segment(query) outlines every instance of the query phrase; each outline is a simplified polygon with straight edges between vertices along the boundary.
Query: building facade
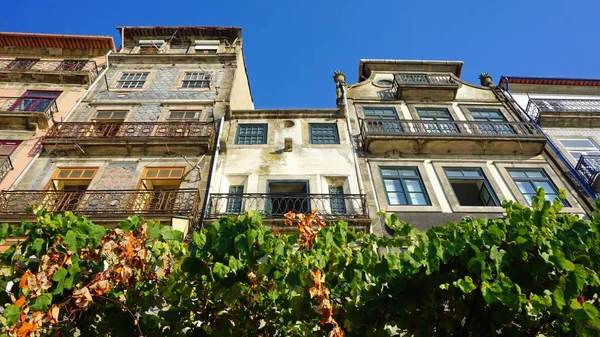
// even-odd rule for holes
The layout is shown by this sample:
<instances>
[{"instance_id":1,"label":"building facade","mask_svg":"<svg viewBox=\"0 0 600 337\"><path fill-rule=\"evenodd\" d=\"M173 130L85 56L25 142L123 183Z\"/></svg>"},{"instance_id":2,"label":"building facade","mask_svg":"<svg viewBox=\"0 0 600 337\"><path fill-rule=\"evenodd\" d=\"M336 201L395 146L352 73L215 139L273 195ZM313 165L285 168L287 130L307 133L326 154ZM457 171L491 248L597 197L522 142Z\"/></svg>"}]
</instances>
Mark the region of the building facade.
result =
<instances>
[{"instance_id":1,"label":"building facade","mask_svg":"<svg viewBox=\"0 0 600 337\"><path fill-rule=\"evenodd\" d=\"M360 177L357 173L356 159L345 109L292 109L232 110L223 125L215 174L211 182L211 193L207 204L206 221L225 215L236 215L252 210L263 214L265 222L277 226L283 224L283 217L287 212L308 213L315 210L326 219L347 221L351 227L361 230L369 230L370 224L365 196L362 192Z\"/></svg>"},{"instance_id":2,"label":"building facade","mask_svg":"<svg viewBox=\"0 0 600 337\"><path fill-rule=\"evenodd\" d=\"M600 80L530 77L503 76L500 81L500 85L506 94L519 108L529 120L537 124L546 136L548 140L548 152L550 156L562 170L584 200L584 205L588 211L592 211L600 188L600 121L596 116L600 111Z\"/></svg>"},{"instance_id":3,"label":"building facade","mask_svg":"<svg viewBox=\"0 0 600 337\"><path fill-rule=\"evenodd\" d=\"M467 216L491 218L504 216L501 201L510 200L529 205L537 187L543 187L550 200L557 197L559 188L567 191L563 211L584 214L578 196L544 152L546 138L533 122L526 121L497 87L475 85L461 80L462 62L440 61L362 60L359 66L359 81L351 86L338 79L338 104L347 110L351 120L352 136L358 145L359 167L373 223L372 231L381 235L390 231L375 214L380 210L396 213L401 219L421 228L427 228Z\"/></svg>"},{"instance_id":4,"label":"building facade","mask_svg":"<svg viewBox=\"0 0 600 337\"><path fill-rule=\"evenodd\" d=\"M114 43L111 37L17 33L0 33L0 190L9 189L40 152L39 140L55 122L63 120L86 91L98 77L99 71L105 63L105 54L114 48Z\"/></svg>"},{"instance_id":5,"label":"building facade","mask_svg":"<svg viewBox=\"0 0 600 337\"><path fill-rule=\"evenodd\" d=\"M22 205L36 204L54 212L72 211L89 217L97 223L113 224L130 215L138 214L147 219L156 219L185 231L200 218L211 170L212 156L221 118L228 109L253 109L242 49L241 29L233 27L118 27L123 43L119 51L108 55L106 68L101 78L66 119L51 126L41 141L43 151L12 191L5 191L0 211L1 220L21 220L30 216L23 213Z\"/></svg>"}]
</instances>

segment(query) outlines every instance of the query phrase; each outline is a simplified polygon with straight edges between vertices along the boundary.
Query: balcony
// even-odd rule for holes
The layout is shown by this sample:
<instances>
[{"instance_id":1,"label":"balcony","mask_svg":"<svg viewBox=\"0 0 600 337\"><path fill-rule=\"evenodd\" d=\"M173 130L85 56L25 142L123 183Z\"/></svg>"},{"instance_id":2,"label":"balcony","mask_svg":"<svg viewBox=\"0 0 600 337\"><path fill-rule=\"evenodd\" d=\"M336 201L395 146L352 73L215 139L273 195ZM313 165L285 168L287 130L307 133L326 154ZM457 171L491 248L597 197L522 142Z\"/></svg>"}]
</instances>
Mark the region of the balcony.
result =
<instances>
[{"instance_id":1,"label":"balcony","mask_svg":"<svg viewBox=\"0 0 600 337\"><path fill-rule=\"evenodd\" d=\"M526 122L491 122L469 121L438 121L361 119L361 134L364 150L373 153L451 154L514 154L535 155L541 153L547 140L539 131L534 123Z\"/></svg>"},{"instance_id":2,"label":"balcony","mask_svg":"<svg viewBox=\"0 0 600 337\"><path fill-rule=\"evenodd\" d=\"M528 104L526 110L528 115L541 126L548 127L561 127L578 128L576 127L591 128L600 127L600 99L531 99Z\"/></svg>"},{"instance_id":3,"label":"balcony","mask_svg":"<svg viewBox=\"0 0 600 337\"><path fill-rule=\"evenodd\" d=\"M450 101L455 99L457 91L459 87L458 83L448 74L424 74L404 73L394 74L393 88L396 90L396 98L406 100L421 100L427 98L438 101Z\"/></svg>"},{"instance_id":4,"label":"balcony","mask_svg":"<svg viewBox=\"0 0 600 337\"><path fill-rule=\"evenodd\" d=\"M600 156L594 155L584 155L580 157L580 158L576 166L576 171L580 173L584 178L588 185L596 192L600 192Z\"/></svg>"},{"instance_id":5,"label":"balcony","mask_svg":"<svg viewBox=\"0 0 600 337\"><path fill-rule=\"evenodd\" d=\"M78 155L83 153L89 155L138 155L174 153L179 154L190 154L197 155L206 153L211 151L215 134L215 124L211 122L84 122L80 123L75 122L55 123L48 131L41 143L46 151L56 151L69 155Z\"/></svg>"},{"instance_id":6,"label":"balcony","mask_svg":"<svg viewBox=\"0 0 600 337\"><path fill-rule=\"evenodd\" d=\"M33 130L37 128L43 129L48 128L49 122L54 114L58 112L58 107L54 98L30 97L0 97L0 129Z\"/></svg>"},{"instance_id":7,"label":"balcony","mask_svg":"<svg viewBox=\"0 0 600 337\"><path fill-rule=\"evenodd\" d=\"M13 168L11 160L9 156L0 156L0 183Z\"/></svg>"},{"instance_id":8,"label":"balcony","mask_svg":"<svg viewBox=\"0 0 600 337\"><path fill-rule=\"evenodd\" d=\"M86 216L96 221L120 221L132 215L140 215L147 219L155 219L164 222L170 221L172 217L185 217L191 219L197 218L200 201L200 192L195 189L174 189L172 190L83 190L79 191L29 190L0 191L0 221L15 222L25 220L30 220L34 217L24 211L26 207L32 205L42 207L51 212L56 213L69 211Z\"/></svg>"},{"instance_id":9,"label":"balcony","mask_svg":"<svg viewBox=\"0 0 600 337\"><path fill-rule=\"evenodd\" d=\"M70 84L81 85L90 85L98 75L98 69L95 61L83 60L49 60L27 59L12 59L0 58L0 81L5 82L38 83Z\"/></svg>"},{"instance_id":10,"label":"balcony","mask_svg":"<svg viewBox=\"0 0 600 337\"><path fill-rule=\"evenodd\" d=\"M206 218L213 219L223 216L237 216L251 210L261 213L266 222L282 222L284 214L290 211L298 213L309 213L314 209L327 220L343 220L355 227L366 228L370 223L365 195L359 194L335 194L273 193L244 193L240 194L210 194Z\"/></svg>"}]
</instances>

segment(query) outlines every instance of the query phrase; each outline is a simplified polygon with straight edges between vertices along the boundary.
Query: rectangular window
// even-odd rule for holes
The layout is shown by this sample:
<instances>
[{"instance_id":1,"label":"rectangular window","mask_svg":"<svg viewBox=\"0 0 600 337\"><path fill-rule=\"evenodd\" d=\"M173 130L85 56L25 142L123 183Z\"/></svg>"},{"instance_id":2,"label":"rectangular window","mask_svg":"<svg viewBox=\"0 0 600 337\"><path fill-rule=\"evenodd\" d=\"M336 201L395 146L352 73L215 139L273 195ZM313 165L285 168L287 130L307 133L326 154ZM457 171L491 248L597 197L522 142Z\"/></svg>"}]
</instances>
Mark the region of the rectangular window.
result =
<instances>
[{"instance_id":1,"label":"rectangular window","mask_svg":"<svg viewBox=\"0 0 600 337\"><path fill-rule=\"evenodd\" d=\"M338 132L337 124L309 124L310 142L312 144L340 144Z\"/></svg>"},{"instance_id":2,"label":"rectangular window","mask_svg":"<svg viewBox=\"0 0 600 337\"><path fill-rule=\"evenodd\" d=\"M216 54L218 50L220 44L220 40L197 40L196 39L194 48L196 53L201 54Z\"/></svg>"},{"instance_id":3,"label":"rectangular window","mask_svg":"<svg viewBox=\"0 0 600 337\"><path fill-rule=\"evenodd\" d=\"M20 145L21 141L15 140L17 141L7 140L0 140L0 156L10 156L17 148Z\"/></svg>"},{"instance_id":4,"label":"rectangular window","mask_svg":"<svg viewBox=\"0 0 600 337\"><path fill-rule=\"evenodd\" d=\"M201 72L187 72L184 74L184 78L182 82L182 88L208 88L210 85L211 77L211 73Z\"/></svg>"},{"instance_id":5,"label":"rectangular window","mask_svg":"<svg viewBox=\"0 0 600 337\"><path fill-rule=\"evenodd\" d=\"M50 109L54 106L56 108L55 100L60 96L61 92L59 91L50 91L32 90L28 90L8 108L9 111L25 111L44 112Z\"/></svg>"},{"instance_id":6,"label":"rectangular window","mask_svg":"<svg viewBox=\"0 0 600 337\"><path fill-rule=\"evenodd\" d=\"M82 70L87 63L89 61L81 60L63 60L56 69L56 71L78 71Z\"/></svg>"},{"instance_id":7,"label":"rectangular window","mask_svg":"<svg viewBox=\"0 0 600 337\"><path fill-rule=\"evenodd\" d=\"M444 168L445 173L458 201L461 206L499 206L499 203L495 194L483 172L480 168Z\"/></svg>"},{"instance_id":8,"label":"rectangular window","mask_svg":"<svg viewBox=\"0 0 600 337\"><path fill-rule=\"evenodd\" d=\"M479 131L484 134L515 134L515 132L508 123L506 119L500 110L496 109L481 109L479 110L470 110L471 115L474 121L487 122L489 123L485 123L477 124Z\"/></svg>"},{"instance_id":9,"label":"rectangular window","mask_svg":"<svg viewBox=\"0 0 600 337\"><path fill-rule=\"evenodd\" d=\"M138 188L146 190L171 189L175 189L179 188L185 169L184 167L145 167L140 179L140 183Z\"/></svg>"},{"instance_id":10,"label":"rectangular window","mask_svg":"<svg viewBox=\"0 0 600 337\"><path fill-rule=\"evenodd\" d=\"M380 170L384 185L384 187L389 205L413 205L424 206L431 205L429 200L420 175L416 167L381 167Z\"/></svg>"},{"instance_id":11,"label":"rectangular window","mask_svg":"<svg viewBox=\"0 0 600 337\"><path fill-rule=\"evenodd\" d=\"M142 45L144 46L140 46L138 53L141 54L155 54L159 53L159 48L158 46L150 45Z\"/></svg>"},{"instance_id":12,"label":"rectangular window","mask_svg":"<svg viewBox=\"0 0 600 337\"><path fill-rule=\"evenodd\" d=\"M242 209L242 197L244 186L242 185L232 185L229 189L229 196L227 200L226 213L240 213Z\"/></svg>"},{"instance_id":13,"label":"rectangular window","mask_svg":"<svg viewBox=\"0 0 600 337\"><path fill-rule=\"evenodd\" d=\"M395 109L393 108L381 107L368 107L364 108L364 117L367 119L391 119L395 120L399 118L398 117Z\"/></svg>"},{"instance_id":14,"label":"rectangular window","mask_svg":"<svg viewBox=\"0 0 600 337\"><path fill-rule=\"evenodd\" d=\"M551 180L543 169L510 169L508 171L510 175L529 205L531 206L532 199L536 194L536 189L540 188L544 189L547 201L557 199L565 206L569 206L568 202L559 198L558 194L558 190L554 183Z\"/></svg>"},{"instance_id":15,"label":"rectangular window","mask_svg":"<svg viewBox=\"0 0 600 337\"><path fill-rule=\"evenodd\" d=\"M128 89L139 89L143 88L149 74L149 72L135 72L137 73L130 72L126 72L128 73L123 73L117 83L117 88Z\"/></svg>"},{"instance_id":16,"label":"rectangular window","mask_svg":"<svg viewBox=\"0 0 600 337\"><path fill-rule=\"evenodd\" d=\"M559 141L562 145L576 161L582 156L592 155L596 156L600 155L600 147L591 139L582 138L584 139L559 139Z\"/></svg>"},{"instance_id":17,"label":"rectangular window","mask_svg":"<svg viewBox=\"0 0 600 337\"><path fill-rule=\"evenodd\" d=\"M128 111L121 111L103 110L99 110L96 114L94 121L123 121L127 115Z\"/></svg>"},{"instance_id":18,"label":"rectangular window","mask_svg":"<svg viewBox=\"0 0 600 337\"><path fill-rule=\"evenodd\" d=\"M169 111L169 115L166 120L182 121L191 120L199 120L201 113L201 111Z\"/></svg>"},{"instance_id":19,"label":"rectangular window","mask_svg":"<svg viewBox=\"0 0 600 337\"><path fill-rule=\"evenodd\" d=\"M417 108L416 110L420 120L429 121L433 121L430 123L424 123L423 126L425 132L430 133L459 133L458 129L449 111L445 108Z\"/></svg>"},{"instance_id":20,"label":"rectangular window","mask_svg":"<svg viewBox=\"0 0 600 337\"><path fill-rule=\"evenodd\" d=\"M238 127L235 143L244 145L265 144L267 143L267 124L239 124Z\"/></svg>"},{"instance_id":21,"label":"rectangular window","mask_svg":"<svg viewBox=\"0 0 600 337\"><path fill-rule=\"evenodd\" d=\"M343 186L329 186L330 202L331 210L332 214L345 214L346 212L346 208L345 204L344 199L343 197L334 197L337 195L344 195Z\"/></svg>"},{"instance_id":22,"label":"rectangular window","mask_svg":"<svg viewBox=\"0 0 600 337\"><path fill-rule=\"evenodd\" d=\"M97 136L106 137L114 137L124 133L120 133L122 124L124 121L128 111L99 110L93 120L93 121L98 123L93 126L93 134Z\"/></svg>"},{"instance_id":23,"label":"rectangular window","mask_svg":"<svg viewBox=\"0 0 600 337\"><path fill-rule=\"evenodd\" d=\"M57 211L73 211L77 209L81 201L84 197L84 192L89 186L97 171L97 167L70 167L66 168L60 168L55 171L47 188L50 190L61 191L65 193L49 193L43 202L43 206L49 209L53 209Z\"/></svg>"},{"instance_id":24,"label":"rectangular window","mask_svg":"<svg viewBox=\"0 0 600 337\"><path fill-rule=\"evenodd\" d=\"M32 68L39 60L37 59L16 59L7 65L5 69L10 70L27 70Z\"/></svg>"}]
</instances>

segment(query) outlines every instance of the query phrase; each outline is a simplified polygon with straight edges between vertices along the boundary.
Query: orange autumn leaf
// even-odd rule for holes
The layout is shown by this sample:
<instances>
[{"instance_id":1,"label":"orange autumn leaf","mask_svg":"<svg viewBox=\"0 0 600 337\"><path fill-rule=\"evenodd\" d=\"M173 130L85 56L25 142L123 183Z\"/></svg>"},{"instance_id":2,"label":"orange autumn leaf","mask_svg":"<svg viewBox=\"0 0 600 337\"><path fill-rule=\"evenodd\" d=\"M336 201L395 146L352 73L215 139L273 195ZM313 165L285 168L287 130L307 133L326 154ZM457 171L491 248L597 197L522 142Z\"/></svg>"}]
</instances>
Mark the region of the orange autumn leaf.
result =
<instances>
[{"instance_id":1,"label":"orange autumn leaf","mask_svg":"<svg viewBox=\"0 0 600 337\"><path fill-rule=\"evenodd\" d=\"M108 280L102 280L95 282L89 286L89 290L95 293L95 295L100 296L104 294L110 290L111 286Z\"/></svg>"},{"instance_id":2,"label":"orange autumn leaf","mask_svg":"<svg viewBox=\"0 0 600 337\"><path fill-rule=\"evenodd\" d=\"M25 290L25 291L29 290L28 280L29 278L32 274L30 271L26 271L23 276L22 276L19 284L19 288Z\"/></svg>"},{"instance_id":3,"label":"orange autumn leaf","mask_svg":"<svg viewBox=\"0 0 600 337\"><path fill-rule=\"evenodd\" d=\"M28 322L23 322L17 331L17 336L20 337L30 337L34 336L34 332L37 328L36 326Z\"/></svg>"},{"instance_id":4,"label":"orange autumn leaf","mask_svg":"<svg viewBox=\"0 0 600 337\"><path fill-rule=\"evenodd\" d=\"M21 307L25 302L26 301L24 296L21 296L18 300L14 302L14 305L18 306L16 307Z\"/></svg>"},{"instance_id":5,"label":"orange autumn leaf","mask_svg":"<svg viewBox=\"0 0 600 337\"><path fill-rule=\"evenodd\" d=\"M49 322L52 324L54 324L58 322L59 312L60 309L59 308L57 305L53 304L49 310L48 312Z\"/></svg>"}]
</instances>

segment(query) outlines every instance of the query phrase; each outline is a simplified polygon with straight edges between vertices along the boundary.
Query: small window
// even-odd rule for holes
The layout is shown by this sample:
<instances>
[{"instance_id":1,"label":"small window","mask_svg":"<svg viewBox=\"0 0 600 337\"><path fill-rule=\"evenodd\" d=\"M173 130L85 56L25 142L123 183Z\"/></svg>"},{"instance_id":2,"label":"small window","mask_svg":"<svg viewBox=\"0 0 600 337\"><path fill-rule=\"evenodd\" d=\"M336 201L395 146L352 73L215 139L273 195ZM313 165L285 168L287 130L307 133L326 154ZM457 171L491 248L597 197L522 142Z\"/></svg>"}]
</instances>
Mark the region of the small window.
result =
<instances>
[{"instance_id":1,"label":"small window","mask_svg":"<svg viewBox=\"0 0 600 337\"><path fill-rule=\"evenodd\" d=\"M329 186L330 204L332 214L346 214L346 207L345 202L343 196L344 193L343 186Z\"/></svg>"},{"instance_id":2,"label":"small window","mask_svg":"<svg viewBox=\"0 0 600 337\"><path fill-rule=\"evenodd\" d=\"M7 65L5 69L12 70L27 70L32 68L39 60L37 59L16 59Z\"/></svg>"},{"instance_id":3,"label":"small window","mask_svg":"<svg viewBox=\"0 0 600 337\"><path fill-rule=\"evenodd\" d=\"M94 120L101 121L123 121L127 115L128 111L122 111L102 110L98 110L94 119Z\"/></svg>"},{"instance_id":4,"label":"small window","mask_svg":"<svg viewBox=\"0 0 600 337\"><path fill-rule=\"evenodd\" d=\"M339 144L339 138L337 126L336 124L309 124L310 140L310 144Z\"/></svg>"},{"instance_id":5,"label":"small window","mask_svg":"<svg viewBox=\"0 0 600 337\"><path fill-rule=\"evenodd\" d=\"M146 167L142 175L141 179L176 179L178 180L182 178L185 170L183 167Z\"/></svg>"},{"instance_id":6,"label":"small window","mask_svg":"<svg viewBox=\"0 0 600 337\"><path fill-rule=\"evenodd\" d=\"M398 119L396 111L394 108L378 107L367 107L369 108L364 108L364 117L367 119L394 119L392 120Z\"/></svg>"},{"instance_id":7,"label":"small window","mask_svg":"<svg viewBox=\"0 0 600 337\"><path fill-rule=\"evenodd\" d=\"M267 124L239 124L236 139L236 144L248 145L259 144L267 144Z\"/></svg>"},{"instance_id":8,"label":"small window","mask_svg":"<svg viewBox=\"0 0 600 337\"><path fill-rule=\"evenodd\" d=\"M229 196L227 200L226 213L240 213L242 209L242 194L244 189L244 185L232 185L229 189Z\"/></svg>"},{"instance_id":9,"label":"small window","mask_svg":"<svg viewBox=\"0 0 600 337\"><path fill-rule=\"evenodd\" d=\"M149 74L148 72L142 72L134 73L126 72L128 73L123 73L117 83L117 88L128 89L139 89L143 88Z\"/></svg>"},{"instance_id":10,"label":"small window","mask_svg":"<svg viewBox=\"0 0 600 337\"><path fill-rule=\"evenodd\" d=\"M444 168L445 173L457 199L461 206L499 206L499 203L495 194L483 172L480 168Z\"/></svg>"},{"instance_id":11,"label":"small window","mask_svg":"<svg viewBox=\"0 0 600 337\"><path fill-rule=\"evenodd\" d=\"M201 111L170 111L167 120L177 120L181 121L192 120L199 120L201 113Z\"/></svg>"},{"instance_id":12,"label":"small window","mask_svg":"<svg viewBox=\"0 0 600 337\"><path fill-rule=\"evenodd\" d=\"M210 86L211 74L204 72L186 72L183 79L182 84L182 88L207 88Z\"/></svg>"},{"instance_id":13,"label":"small window","mask_svg":"<svg viewBox=\"0 0 600 337\"><path fill-rule=\"evenodd\" d=\"M390 205L405 205L426 206L431 205L429 200L420 175L416 167L381 167L380 170L383 181L388 203Z\"/></svg>"},{"instance_id":14,"label":"small window","mask_svg":"<svg viewBox=\"0 0 600 337\"><path fill-rule=\"evenodd\" d=\"M160 50L158 46L150 45L142 45L144 46L140 46L138 53L141 54L158 54Z\"/></svg>"},{"instance_id":15,"label":"small window","mask_svg":"<svg viewBox=\"0 0 600 337\"><path fill-rule=\"evenodd\" d=\"M87 63L87 61L83 60L64 60L66 61L62 61L56 69L56 71L78 71L82 70Z\"/></svg>"},{"instance_id":16,"label":"small window","mask_svg":"<svg viewBox=\"0 0 600 337\"><path fill-rule=\"evenodd\" d=\"M220 44L220 40L196 40L195 42L195 46L194 48L196 53L201 54L216 54L218 50Z\"/></svg>"},{"instance_id":17,"label":"small window","mask_svg":"<svg viewBox=\"0 0 600 337\"><path fill-rule=\"evenodd\" d=\"M584 138L582 139L559 139L559 141L562 145L576 161L582 156L592 155L596 156L600 155L600 148L593 140Z\"/></svg>"},{"instance_id":18,"label":"small window","mask_svg":"<svg viewBox=\"0 0 600 337\"><path fill-rule=\"evenodd\" d=\"M12 154L17 148L20 145L21 141L4 140L0 140L0 156L8 156Z\"/></svg>"},{"instance_id":19,"label":"small window","mask_svg":"<svg viewBox=\"0 0 600 337\"><path fill-rule=\"evenodd\" d=\"M547 199L550 200L558 199L565 206L569 206L567 201L559 198L557 188L543 169L512 169L508 172L529 205L531 205L533 197L536 195L536 189L543 188Z\"/></svg>"}]
</instances>

